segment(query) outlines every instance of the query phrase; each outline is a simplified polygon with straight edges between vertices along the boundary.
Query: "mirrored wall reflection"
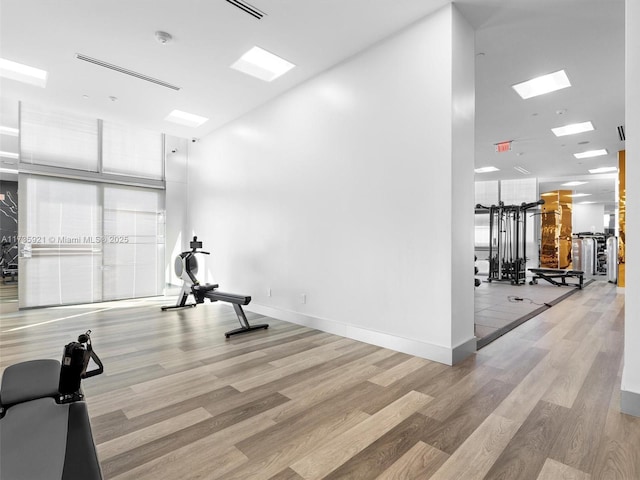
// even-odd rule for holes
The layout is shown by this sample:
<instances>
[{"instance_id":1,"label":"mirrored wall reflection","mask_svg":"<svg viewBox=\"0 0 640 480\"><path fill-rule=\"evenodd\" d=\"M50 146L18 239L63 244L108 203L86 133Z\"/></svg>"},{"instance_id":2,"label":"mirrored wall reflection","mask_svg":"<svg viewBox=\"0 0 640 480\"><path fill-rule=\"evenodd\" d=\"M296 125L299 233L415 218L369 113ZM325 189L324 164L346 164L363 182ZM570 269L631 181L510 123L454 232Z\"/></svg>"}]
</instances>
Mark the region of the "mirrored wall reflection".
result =
<instances>
[{"instance_id":1,"label":"mirrored wall reflection","mask_svg":"<svg viewBox=\"0 0 640 480\"><path fill-rule=\"evenodd\" d=\"M17 300L18 288L17 290L18 274L18 247L17 243L18 229L18 181L0 180L0 230L1 252L0 262L1 268L2 282L0 286L0 303L15 303ZM2 308L2 312L5 312L5 308Z\"/></svg>"},{"instance_id":2,"label":"mirrored wall reflection","mask_svg":"<svg viewBox=\"0 0 640 480\"><path fill-rule=\"evenodd\" d=\"M0 313L6 313L17 310L18 288L18 247L17 243L18 229L18 158L19 148L18 125L18 102L11 102L6 99L0 99L0 247Z\"/></svg>"}]
</instances>

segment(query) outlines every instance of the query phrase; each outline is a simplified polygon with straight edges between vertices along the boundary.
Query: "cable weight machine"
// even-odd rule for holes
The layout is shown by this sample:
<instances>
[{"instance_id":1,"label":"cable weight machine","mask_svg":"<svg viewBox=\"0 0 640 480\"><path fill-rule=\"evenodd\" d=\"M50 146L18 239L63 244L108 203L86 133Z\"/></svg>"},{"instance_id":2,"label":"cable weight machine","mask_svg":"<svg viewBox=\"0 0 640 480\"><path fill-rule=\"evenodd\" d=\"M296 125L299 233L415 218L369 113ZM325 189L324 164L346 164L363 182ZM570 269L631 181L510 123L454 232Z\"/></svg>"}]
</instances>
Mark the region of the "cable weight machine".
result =
<instances>
[{"instance_id":1,"label":"cable weight machine","mask_svg":"<svg viewBox=\"0 0 640 480\"><path fill-rule=\"evenodd\" d=\"M538 201L519 205L504 205L503 201L496 205L488 207L478 204L475 209L487 210L490 216L489 223L490 236L489 247L489 272L487 281L510 281L513 286L526 283L526 264L527 260L526 251L526 211L537 206L544 204L544 199Z\"/></svg>"}]
</instances>

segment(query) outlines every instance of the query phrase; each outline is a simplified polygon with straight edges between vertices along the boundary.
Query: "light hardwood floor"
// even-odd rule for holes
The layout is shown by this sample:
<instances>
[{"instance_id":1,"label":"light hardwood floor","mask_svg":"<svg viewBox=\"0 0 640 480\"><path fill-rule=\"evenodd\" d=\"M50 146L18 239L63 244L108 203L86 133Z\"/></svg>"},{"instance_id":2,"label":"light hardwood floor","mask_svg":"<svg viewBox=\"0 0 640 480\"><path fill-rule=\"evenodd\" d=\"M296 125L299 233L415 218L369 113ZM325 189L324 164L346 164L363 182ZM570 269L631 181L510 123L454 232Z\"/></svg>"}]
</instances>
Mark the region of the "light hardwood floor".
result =
<instances>
[{"instance_id":1,"label":"light hardwood floor","mask_svg":"<svg viewBox=\"0 0 640 480\"><path fill-rule=\"evenodd\" d=\"M623 339L624 299L611 284L597 282L512 331L454 368L273 319L269 329L226 340L223 333L237 325L233 311L228 305L206 305L180 311L161 312L157 300L35 310L4 314L0 323L0 367L32 358L59 358L64 345L86 329L92 329L95 348L105 363L105 374L84 381L94 434L105 479L268 479L277 480L324 479L512 479L516 480L601 479L640 480L640 419L618 413ZM260 316L248 314L251 321L264 321Z\"/></svg>"}]
</instances>

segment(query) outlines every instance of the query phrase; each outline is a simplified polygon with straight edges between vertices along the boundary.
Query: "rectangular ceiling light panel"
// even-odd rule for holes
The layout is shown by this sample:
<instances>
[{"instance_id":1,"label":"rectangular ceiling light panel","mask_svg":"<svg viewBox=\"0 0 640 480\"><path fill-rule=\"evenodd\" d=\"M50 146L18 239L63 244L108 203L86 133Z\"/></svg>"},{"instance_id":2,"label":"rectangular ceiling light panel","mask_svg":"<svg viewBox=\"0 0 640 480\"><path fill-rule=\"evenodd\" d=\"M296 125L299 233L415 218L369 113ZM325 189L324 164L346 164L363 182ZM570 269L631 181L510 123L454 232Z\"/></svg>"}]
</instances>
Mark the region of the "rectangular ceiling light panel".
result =
<instances>
[{"instance_id":1,"label":"rectangular ceiling light panel","mask_svg":"<svg viewBox=\"0 0 640 480\"><path fill-rule=\"evenodd\" d=\"M475 173L487 173L492 172L499 171L499 169L493 166L489 166L487 167L483 167L474 169Z\"/></svg>"},{"instance_id":2,"label":"rectangular ceiling light panel","mask_svg":"<svg viewBox=\"0 0 640 480\"><path fill-rule=\"evenodd\" d=\"M46 85L48 73L46 71L2 58L0 58L0 77L6 78L33 85L44 88Z\"/></svg>"},{"instance_id":3,"label":"rectangular ceiling light panel","mask_svg":"<svg viewBox=\"0 0 640 480\"><path fill-rule=\"evenodd\" d=\"M293 68L295 65L282 58L267 51L259 47L255 46L247 52L230 67L231 68L260 79L269 82L279 77Z\"/></svg>"},{"instance_id":4,"label":"rectangular ceiling light panel","mask_svg":"<svg viewBox=\"0 0 640 480\"><path fill-rule=\"evenodd\" d=\"M572 181L570 182L569 182L561 184L561 186L578 186L583 185L588 183L589 182L577 181Z\"/></svg>"},{"instance_id":5,"label":"rectangular ceiling light panel","mask_svg":"<svg viewBox=\"0 0 640 480\"><path fill-rule=\"evenodd\" d=\"M530 98L565 88L570 87L571 84L564 70L561 70L556 72L538 77L512 86L513 89L524 99Z\"/></svg>"},{"instance_id":6,"label":"rectangular ceiling light panel","mask_svg":"<svg viewBox=\"0 0 640 480\"><path fill-rule=\"evenodd\" d=\"M589 196L592 194L586 193L577 193L568 195L570 197L576 198L581 197Z\"/></svg>"},{"instance_id":7,"label":"rectangular ceiling light panel","mask_svg":"<svg viewBox=\"0 0 640 480\"><path fill-rule=\"evenodd\" d=\"M616 167L600 167L602 168L591 169L590 168L589 173L593 174L606 173L617 172L618 168Z\"/></svg>"},{"instance_id":8,"label":"rectangular ceiling light panel","mask_svg":"<svg viewBox=\"0 0 640 480\"><path fill-rule=\"evenodd\" d=\"M557 136L563 136L576 134L594 130L593 124L589 121L587 122L577 123L551 129L553 133Z\"/></svg>"},{"instance_id":9,"label":"rectangular ceiling light panel","mask_svg":"<svg viewBox=\"0 0 640 480\"><path fill-rule=\"evenodd\" d=\"M181 125L195 128L200 126L206 122L208 118L185 112L178 110L173 110L166 118L165 116L165 120Z\"/></svg>"},{"instance_id":10,"label":"rectangular ceiling light panel","mask_svg":"<svg viewBox=\"0 0 640 480\"><path fill-rule=\"evenodd\" d=\"M592 150L574 154L574 157L578 159L582 159L595 157L600 156L607 155L608 153L606 149L599 149L597 150Z\"/></svg>"}]
</instances>

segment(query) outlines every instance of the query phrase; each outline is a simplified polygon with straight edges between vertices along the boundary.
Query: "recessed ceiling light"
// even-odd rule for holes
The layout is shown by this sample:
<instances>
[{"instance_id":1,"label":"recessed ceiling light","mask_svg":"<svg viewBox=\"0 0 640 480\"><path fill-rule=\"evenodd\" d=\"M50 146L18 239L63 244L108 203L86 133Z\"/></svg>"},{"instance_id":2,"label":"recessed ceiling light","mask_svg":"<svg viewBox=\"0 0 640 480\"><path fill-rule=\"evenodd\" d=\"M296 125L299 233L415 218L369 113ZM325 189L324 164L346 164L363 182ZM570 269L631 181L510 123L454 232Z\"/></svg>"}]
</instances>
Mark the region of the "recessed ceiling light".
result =
<instances>
[{"instance_id":1,"label":"recessed ceiling light","mask_svg":"<svg viewBox=\"0 0 640 480\"><path fill-rule=\"evenodd\" d=\"M498 171L501 170L493 166L488 166L486 167L477 168L473 171L475 171L475 173L485 173Z\"/></svg>"},{"instance_id":2,"label":"recessed ceiling light","mask_svg":"<svg viewBox=\"0 0 640 480\"><path fill-rule=\"evenodd\" d=\"M560 127L552 128L552 132L557 136L571 135L594 130L593 124L589 121L586 122L571 124Z\"/></svg>"},{"instance_id":3,"label":"recessed ceiling light","mask_svg":"<svg viewBox=\"0 0 640 480\"><path fill-rule=\"evenodd\" d=\"M565 88L570 87L571 84L564 70L561 70L556 72L538 77L512 86L513 89L524 99L526 99Z\"/></svg>"},{"instance_id":4,"label":"recessed ceiling light","mask_svg":"<svg viewBox=\"0 0 640 480\"><path fill-rule=\"evenodd\" d=\"M19 154L17 153L2 151L0 151L0 157L15 159L17 159L19 158Z\"/></svg>"},{"instance_id":5,"label":"recessed ceiling light","mask_svg":"<svg viewBox=\"0 0 640 480\"><path fill-rule=\"evenodd\" d=\"M177 110L175 110L165 117L165 120L178 124L186 126L195 128L200 126L209 120L208 118L185 112Z\"/></svg>"},{"instance_id":6,"label":"recessed ceiling light","mask_svg":"<svg viewBox=\"0 0 640 480\"><path fill-rule=\"evenodd\" d=\"M606 149L599 149L595 150L592 150L574 154L574 157L578 159L590 158L600 156L607 155L608 153Z\"/></svg>"},{"instance_id":7,"label":"recessed ceiling light","mask_svg":"<svg viewBox=\"0 0 640 480\"><path fill-rule=\"evenodd\" d=\"M618 168L616 167L602 167L600 168L592 169L588 170L590 174L606 173L613 172L617 172Z\"/></svg>"},{"instance_id":8,"label":"recessed ceiling light","mask_svg":"<svg viewBox=\"0 0 640 480\"><path fill-rule=\"evenodd\" d=\"M45 88L47 79L47 72L43 70L5 59L0 58L0 76L21 82Z\"/></svg>"},{"instance_id":9,"label":"recessed ceiling light","mask_svg":"<svg viewBox=\"0 0 640 480\"><path fill-rule=\"evenodd\" d=\"M593 201L581 201L583 202L579 202L578 204L583 205L597 203Z\"/></svg>"},{"instance_id":10,"label":"recessed ceiling light","mask_svg":"<svg viewBox=\"0 0 640 480\"><path fill-rule=\"evenodd\" d=\"M272 81L287 72L295 66L294 64L257 46L254 46L229 67L268 82Z\"/></svg>"},{"instance_id":11,"label":"recessed ceiling light","mask_svg":"<svg viewBox=\"0 0 640 480\"><path fill-rule=\"evenodd\" d=\"M592 194L586 193L577 193L573 194L570 194L567 196L575 198L580 197L590 196Z\"/></svg>"},{"instance_id":12,"label":"recessed ceiling light","mask_svg":"<svg viewBox=\"0 0 640 480\"><path fill-rule=\"evenodd\" d=\"M10 127L0 126L0 134L12 136L18 136L19 134L19 130L15 128Z\"/></svg>"},{"instance_id":13,"label":"recessed ceiling light","mask_svg":"<svg viewBox=\"0 0 640 480\"><path fill-rule=\"evenodd\" d=\"M569 182L561 184L561 186L577 186L585 184L589 183L588 182L578 181L572 181L570 182Z\"/></svg>"}]
</instances>

